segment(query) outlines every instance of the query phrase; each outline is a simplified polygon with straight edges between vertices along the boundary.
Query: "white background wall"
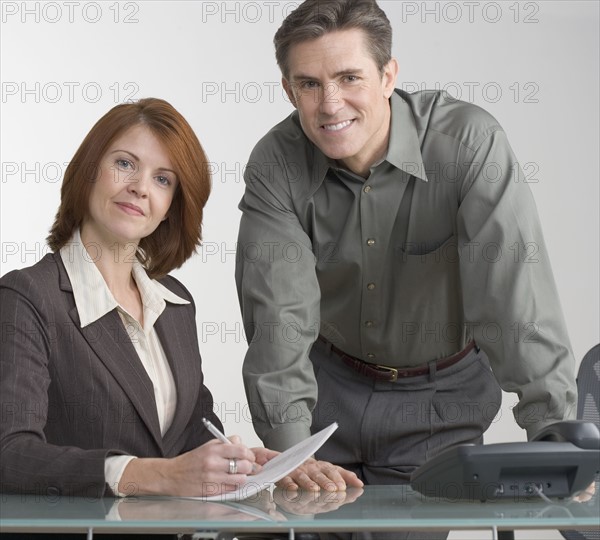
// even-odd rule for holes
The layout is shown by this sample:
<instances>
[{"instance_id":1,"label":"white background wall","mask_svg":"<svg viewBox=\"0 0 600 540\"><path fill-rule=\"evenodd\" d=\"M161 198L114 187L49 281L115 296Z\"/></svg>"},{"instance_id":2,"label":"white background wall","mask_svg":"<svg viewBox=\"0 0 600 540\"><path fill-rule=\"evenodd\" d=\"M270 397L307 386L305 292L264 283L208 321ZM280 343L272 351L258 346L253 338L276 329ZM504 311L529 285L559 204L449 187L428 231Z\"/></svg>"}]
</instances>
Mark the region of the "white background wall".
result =
<instances>
[{"instance_id":1,"label":"white background wall","mask_svg":"<svg viewBox=\"0 0 600 540\"><path fill-rule=\"evenodd\" d=\"M249 444L258 443L249 420L240 373L246 347L234 285L234 254L239 216L237 205L243 191L242 171L252 146L268 129L292 110L281 89L271 39L282 20L300 2L280 1L140 1L2 2L1 89L1 273L33 264L47 251L44 241L58 205L62 171L92 124L114 104L151 95L168 100L192 123L214 167L213 191L206 210L203 250L175 274L189 287L197 302L199 328L206 378L228 433L240 433ZM479 104L491 112L504 127L527 176L537 203L577 361L599 338L599 158L599 41L599 3L595 1L387 1L380 1L394 28L394 54L401 64L398 86L410 91L425 88L445 88L456 97ZM500 416L488 433L487 442L525 439L510 414L517 397L506 394Z\"/></svg>"}]
</instances>

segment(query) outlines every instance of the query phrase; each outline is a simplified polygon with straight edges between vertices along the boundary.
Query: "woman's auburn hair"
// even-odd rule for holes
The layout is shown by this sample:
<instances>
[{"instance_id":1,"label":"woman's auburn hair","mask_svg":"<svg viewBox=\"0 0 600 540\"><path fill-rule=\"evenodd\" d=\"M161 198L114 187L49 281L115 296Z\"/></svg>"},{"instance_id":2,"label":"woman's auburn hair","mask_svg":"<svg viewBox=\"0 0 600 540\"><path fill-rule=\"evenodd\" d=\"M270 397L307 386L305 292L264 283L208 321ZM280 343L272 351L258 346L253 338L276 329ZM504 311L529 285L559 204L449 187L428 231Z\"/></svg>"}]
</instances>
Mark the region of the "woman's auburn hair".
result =
<instances>
[{"instance_id":1,"label":"woman's auburn hair","mask_svg":"<svg viewBox=\"0 0 600 540\"><path fill-rule=\"evenodd\" d=\"M182 265L195 251L201 241L203 210L211 190L210 169L204 150L190 125L174 107L164 100L155 98L145 98L136 102L117 105L97 121L83 141L66 169L61 189L61 202L47 240L51 249L56 253L70 240L75 230L80 227L89 210L89 199L92 187L98 175L100 162L115 139L132 127L140 125L147 126L165 147L177 175L178 185L165 220L161 222L154 232L140 241L137 256L151 278L159 278Z\"/></svg>"}]
</instances>

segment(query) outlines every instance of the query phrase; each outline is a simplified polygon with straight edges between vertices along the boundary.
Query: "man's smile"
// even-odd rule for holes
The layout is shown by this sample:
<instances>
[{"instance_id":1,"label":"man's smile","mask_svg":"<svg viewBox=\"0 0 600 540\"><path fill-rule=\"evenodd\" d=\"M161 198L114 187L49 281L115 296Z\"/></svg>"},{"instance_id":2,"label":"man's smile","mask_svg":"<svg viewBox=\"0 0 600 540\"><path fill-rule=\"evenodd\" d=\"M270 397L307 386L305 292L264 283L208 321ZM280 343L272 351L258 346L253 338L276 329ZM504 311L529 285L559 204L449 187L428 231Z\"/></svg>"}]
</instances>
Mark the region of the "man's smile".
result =
<instances>
[{"instance_id":1,"label":"man's smile","mask_svg":"<svg viewBox=\"0 0 600 540\"><path fill-rule=\"evenodd\" d=\"M320 127L326 131L339 131L351 125L354 121L354 119L350 120L346 120L338 123L332 124L324 124Z\"/></svg>"}]
</instances>

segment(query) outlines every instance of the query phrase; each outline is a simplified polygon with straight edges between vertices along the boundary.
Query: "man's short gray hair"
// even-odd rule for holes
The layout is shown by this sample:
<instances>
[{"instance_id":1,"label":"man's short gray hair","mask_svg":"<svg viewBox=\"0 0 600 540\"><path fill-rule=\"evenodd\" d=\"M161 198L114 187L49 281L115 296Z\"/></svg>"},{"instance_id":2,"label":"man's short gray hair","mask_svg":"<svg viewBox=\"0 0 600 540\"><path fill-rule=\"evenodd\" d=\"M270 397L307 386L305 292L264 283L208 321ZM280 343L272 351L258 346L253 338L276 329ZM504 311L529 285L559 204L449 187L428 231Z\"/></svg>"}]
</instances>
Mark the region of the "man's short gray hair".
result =
<instances>
[{"instance_id":1,"label":"man's short gray hair","mask_svg":"<svg viewBox=\"0 0 600 540\"><path fill-rule=\"evenodd\" d=\"M375 0L306 0L296 9L288 15L276 33L274 39L276 54L276 59L284 78L289 79L289 51L292 46L301 42L318 38L329 32L351 29L360 29L364 31L368 48L381 74L385 65L391 60L392 32L390 23L384 12L377 4Z\"/></svg>"}]
</instances>

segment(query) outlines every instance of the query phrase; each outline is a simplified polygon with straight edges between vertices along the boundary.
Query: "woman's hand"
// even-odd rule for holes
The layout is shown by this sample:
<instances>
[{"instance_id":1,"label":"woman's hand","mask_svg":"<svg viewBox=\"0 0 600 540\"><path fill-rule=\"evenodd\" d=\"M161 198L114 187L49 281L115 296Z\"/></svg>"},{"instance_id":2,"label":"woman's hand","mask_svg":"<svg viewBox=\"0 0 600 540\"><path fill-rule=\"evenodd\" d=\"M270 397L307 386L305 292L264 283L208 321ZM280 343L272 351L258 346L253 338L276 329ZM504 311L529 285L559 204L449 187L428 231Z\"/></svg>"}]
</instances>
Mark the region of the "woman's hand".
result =
<instances>
[{"instance_id":1,"label":"woman's hand","mask_svg":"<svg viewBox=\"0 0 600 540\"><path fill-rule=\"evenodd\" d=\"M279 452L262 447L256 447L251 449L254 454L257 464L261 466L281 453Z\"/></svg>"},{"instance_id":2,"label":"woman's hand","mask_svg":"<svg viewBox=\"0 0 600 540\"><path fill-rule=\"evenodd\" d=\"M238 436L229 437L233 444L226 444L216 440L212 440L197 448L174 458L167 459L153 458L141 458L132 460L125 469L119 483L119 491L126 495L160 495L183 496L210 496L235 490L247 480L247 475L252 473L256 459L254 453L242 443ZM231 460L235 460L236 474L229 473Z\"/></svg>"}]
</instances>

